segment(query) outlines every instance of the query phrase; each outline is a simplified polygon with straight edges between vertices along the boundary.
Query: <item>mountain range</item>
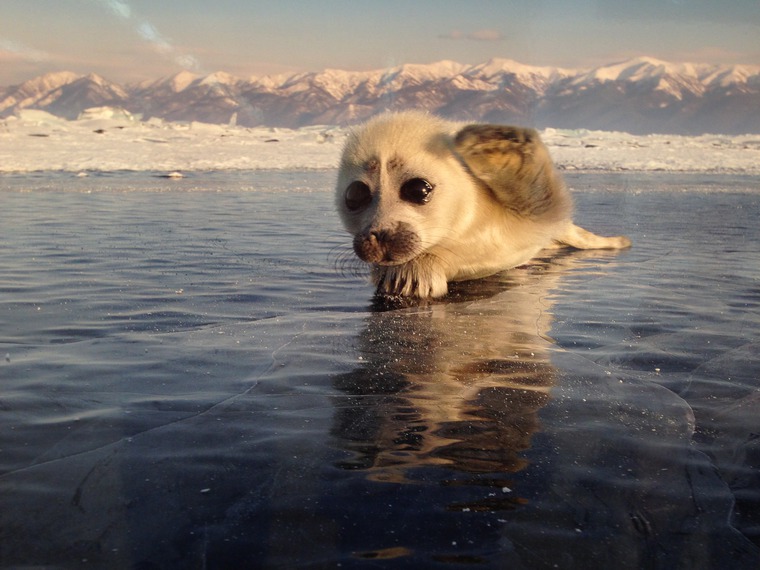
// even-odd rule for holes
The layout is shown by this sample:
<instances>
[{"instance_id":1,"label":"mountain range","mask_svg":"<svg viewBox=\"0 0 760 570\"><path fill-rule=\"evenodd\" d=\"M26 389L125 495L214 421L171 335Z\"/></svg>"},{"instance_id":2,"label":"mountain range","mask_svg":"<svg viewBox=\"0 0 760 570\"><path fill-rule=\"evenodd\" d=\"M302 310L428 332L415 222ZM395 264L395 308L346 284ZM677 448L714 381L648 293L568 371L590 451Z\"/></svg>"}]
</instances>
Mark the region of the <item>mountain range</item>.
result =
<instances>
[{"instance_id":1,"label":"mountain range","mask_svg":"<svg viewBox=\"0 0 760 570\"><path fill-rule=\"evenodd\" d=\"M341 125L353 124L382 111L421 108L457 120L521 124L537 127L626 131L635 134L660 133L685 134L719 133L724 134L760 133L760 66L671 63L644 57L584 70L529 66L507 59L495 59L475 66L446 61L429 64L409 64L378 71L350 71L334 70L242 79L223 72L200 76L184 71L159 80L121 86L95 74L81 75L69 72L50 73L14 86L0 87L0 118L11 116L24 109L40 109L67 119L76 119L84 109L103 106L120 107L144 119L155 117L170 121L195 121L249 126L298 127L318 124Z\"/></svg>"}]
</instances>

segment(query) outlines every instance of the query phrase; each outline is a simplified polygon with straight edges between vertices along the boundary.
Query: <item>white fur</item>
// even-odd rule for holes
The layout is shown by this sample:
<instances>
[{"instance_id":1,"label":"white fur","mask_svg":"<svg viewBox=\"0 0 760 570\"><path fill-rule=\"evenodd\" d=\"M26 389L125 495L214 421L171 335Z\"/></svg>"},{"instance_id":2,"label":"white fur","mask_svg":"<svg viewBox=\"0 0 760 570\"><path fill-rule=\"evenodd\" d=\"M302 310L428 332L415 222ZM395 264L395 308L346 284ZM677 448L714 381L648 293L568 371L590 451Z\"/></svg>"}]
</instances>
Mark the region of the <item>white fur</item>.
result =
<instances>
[{"instance_id":1,"label":"white fur","mask_svg":"<svg viewBox=\"0 0 760 570\"><path fill-rule=\"evenodd\" d=\"M336 206L346 230L361 242L370 234L397 235L400 228L410 228L417 238L415 250L391 261L372 261L372 278L380 293L419 297L437 297L447 294L447 282L482 277L525 263L556 240L578 248L613 248L631 245L627 238L602 238L573 225L571 219L571 201L534 131L536 142L512 144L526 161L514 178L510 166L496 173L492 180L489 163L485 168L456 146L455 136L464 127L417 111L377 116L349 135L342 157L336 189ZM546 167L553 189L551 203L542 215L528 214L525 204L509 204L511 186L526 183L517 179L526 173L531 176ZM400 187L413 177L428 180L434 188L428 203L410 203L401 196ZM349 185L356 181L364 182L371 192L371 202L357 212L346 207L345 193Z\"/></svg>"}]
</instances>

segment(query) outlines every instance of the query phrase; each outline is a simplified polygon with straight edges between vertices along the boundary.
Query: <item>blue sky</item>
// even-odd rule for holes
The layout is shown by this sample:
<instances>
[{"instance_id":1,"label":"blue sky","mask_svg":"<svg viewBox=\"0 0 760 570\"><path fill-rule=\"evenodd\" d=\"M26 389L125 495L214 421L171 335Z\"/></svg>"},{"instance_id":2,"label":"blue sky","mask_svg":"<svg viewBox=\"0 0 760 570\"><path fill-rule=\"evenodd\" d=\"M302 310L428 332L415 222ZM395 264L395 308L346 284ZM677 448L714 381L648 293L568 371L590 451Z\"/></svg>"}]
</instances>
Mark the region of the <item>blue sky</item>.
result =
<instances>
[{"instance_id":1,"label":"blue sky","mask_svg":"<svg viewBox=\"0 0 760 570\"><path fill-rule=\"evenodd\" d=\"M511 58L526 64L571 67L590 67L643 55L674 61L760 64L760 0L462 0L458 1L406 0L300 0L183 0L1 0L0 5L0 85L10 85L49 71L95 72L115 81L128 82L162 77L186 69L200 73L223 71L242 76L336 68L357 70L380 69L404 63L428 63L444 59L476 64L494 57Z\"/></svg>"}]
</instances>

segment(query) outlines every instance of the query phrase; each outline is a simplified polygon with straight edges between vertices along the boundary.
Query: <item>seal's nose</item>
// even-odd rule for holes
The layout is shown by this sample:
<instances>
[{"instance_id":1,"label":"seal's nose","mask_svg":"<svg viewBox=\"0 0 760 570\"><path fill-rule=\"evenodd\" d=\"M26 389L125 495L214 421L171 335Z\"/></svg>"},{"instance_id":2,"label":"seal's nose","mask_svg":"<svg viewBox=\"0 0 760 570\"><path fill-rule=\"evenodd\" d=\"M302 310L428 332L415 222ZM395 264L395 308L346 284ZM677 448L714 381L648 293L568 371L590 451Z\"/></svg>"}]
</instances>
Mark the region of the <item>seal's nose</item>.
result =
<instances>
[{"instance_id":1,"label":"seal's nose","mask_svg":"<svg viewBox=\"0 0 760 570\"><path fill-rule=\"evenodd\" d=\"M383 244L389 242L391 239L391 232L384 229L374 230L369 232L368 239L374 244Z\"/></svg>"},{"instance_id":2,"label":"seal's nose","mask_svg":"<svg viewBox=\"0 0 760 570\"><path fill-rule=\"evenodd\" d=\"M368 263L387 264L396 264L404 262L419 253L419 237L408 224L402 222L391 228L374 227L355 235L353 246L358 257Z\"/></svg>"},{"instance_id":3,"label":"seal's nose","mask_svg":"<svg viewBox=\"0 0 760 570\"><path fill-rule=\"evenodd\" d=\"M388 230L372 230L366 233L357 235L354 241L354 249L358 257L364 261L370 263L377 263L383 261L386 255L387 245L390 238Z\"/></svg>"}]
</instances>

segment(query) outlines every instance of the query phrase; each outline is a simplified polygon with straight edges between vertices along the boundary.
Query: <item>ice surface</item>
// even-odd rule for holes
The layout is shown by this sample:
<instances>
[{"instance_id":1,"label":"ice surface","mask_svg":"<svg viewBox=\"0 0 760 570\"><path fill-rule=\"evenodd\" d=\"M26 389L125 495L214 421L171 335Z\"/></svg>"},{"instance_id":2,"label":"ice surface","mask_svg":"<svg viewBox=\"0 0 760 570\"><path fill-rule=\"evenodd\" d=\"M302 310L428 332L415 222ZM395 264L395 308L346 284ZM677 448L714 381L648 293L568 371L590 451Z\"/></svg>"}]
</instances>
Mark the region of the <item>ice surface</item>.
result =
<instances>
[{"instance_id":1,"label":"ice surface","mask_svg":"<svg viewBox=\"0 0 760 570\"><path fill-rule=\"evenodd\" d=\"M27 110L0 122L0 172L63 171L67 172L150 171L179 171L286 169L330 169L336 167L347 129L328 126L313 126L294 130L264 127L254 128L196 123L171 123L158 120L140 121L126 112L108 108L85 111L77 121L67 121L41 111ZM694 136L660 135L637 136L619 132L547 129L542 134L559 167L567 170L713 172L760 174L760 135L731 136L711 135Z\"/></svg>"},{"instance_id":2,"label":"ice surface","mask_svg":"<svg viewBox=\"0 0 760 570\"><path fill-rule=\"evenodd\" d=\"M578 223L601 233L624 233L635 245L623 252L568 252L480 281L459 284L445 300L390 310L372 302L372 287L340 257L351 252L350 237L339 228L328 191L334 171L279 171L196 173L172 182L141 173L82 177L48 173L1 177L0 318L0 435L0 567L111 568L500 568L757 570L760 566L760 444L760 341L760 194L744 191L751 176L656 173L567 173L575 192Z\"/></svg>"}]
</instances>

